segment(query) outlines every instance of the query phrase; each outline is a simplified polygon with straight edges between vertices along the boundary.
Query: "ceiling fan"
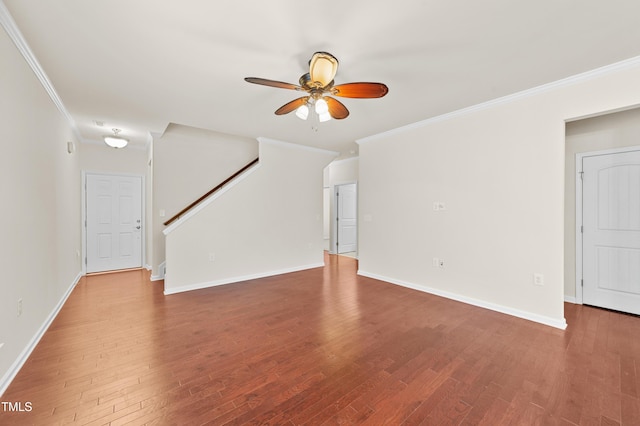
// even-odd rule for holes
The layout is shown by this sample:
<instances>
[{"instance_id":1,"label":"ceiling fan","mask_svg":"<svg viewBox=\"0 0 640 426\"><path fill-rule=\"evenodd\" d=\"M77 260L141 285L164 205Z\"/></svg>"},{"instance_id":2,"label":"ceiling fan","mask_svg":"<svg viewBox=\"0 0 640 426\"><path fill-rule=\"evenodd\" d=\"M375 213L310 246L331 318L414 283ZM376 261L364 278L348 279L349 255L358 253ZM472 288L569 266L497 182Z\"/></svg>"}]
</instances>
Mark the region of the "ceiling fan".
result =
<instances>
[{"instance_id":1,"label":"ceiling fan","mask_svg":"<svg viewBox=\"0 0 640 426\"><path fill-rule=\"evenodd\" d=\"M345 119L349 114L348 109L339 101L331 96L336 96L348 98L379 98L385 96L388 92L388 87L381 83L361 82L333 85L338 66L338 60L328 52L315 52L309 62L309 72L301 76L299 80L299 85L255 77L246 77L245 81L256 84L306 92L305 96L293 100L283 105L275 111L276 116L287 114L295 110L298 117L304 120L308 118L309 110L313 107L321 122L331 119Z\"/></svg>"}]
</instances>

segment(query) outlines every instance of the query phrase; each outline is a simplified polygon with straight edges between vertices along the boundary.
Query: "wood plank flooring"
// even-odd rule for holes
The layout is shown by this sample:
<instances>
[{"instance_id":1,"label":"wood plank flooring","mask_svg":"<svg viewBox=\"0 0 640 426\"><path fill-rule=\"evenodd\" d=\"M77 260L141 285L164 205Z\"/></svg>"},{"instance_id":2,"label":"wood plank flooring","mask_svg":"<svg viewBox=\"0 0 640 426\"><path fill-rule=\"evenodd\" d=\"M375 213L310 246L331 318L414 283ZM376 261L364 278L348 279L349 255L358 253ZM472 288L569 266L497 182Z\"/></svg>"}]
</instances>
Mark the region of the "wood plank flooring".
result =
<instances>
[{"instance_id":1,"label":"wood plank flooring","mask_svg":"<svg viewBox=\"0 0 640 426\"><path fill-rule=\"evenodd\" d=\"M640 318L584 306L566 304L567 331L556 329L356 275L356 259L326 255L327 267L164 297L162 282L149 282L147 272L133 271L83 278L1 401L31 403L31 412L9 412L0 408L0 425L52 425L73 423L91 425L226 425L333 425L337 424L400 425L640 425Z\"/></svg>"}]
</instances>

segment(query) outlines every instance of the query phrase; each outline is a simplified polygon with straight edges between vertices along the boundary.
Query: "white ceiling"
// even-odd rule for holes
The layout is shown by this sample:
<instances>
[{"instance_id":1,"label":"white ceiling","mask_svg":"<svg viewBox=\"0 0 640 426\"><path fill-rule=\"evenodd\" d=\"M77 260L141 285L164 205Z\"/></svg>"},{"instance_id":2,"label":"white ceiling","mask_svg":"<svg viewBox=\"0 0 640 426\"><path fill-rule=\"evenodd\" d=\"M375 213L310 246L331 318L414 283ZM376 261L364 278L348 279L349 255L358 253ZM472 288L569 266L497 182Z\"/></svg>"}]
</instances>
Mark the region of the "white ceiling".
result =
<instances>
[{"instance_id":1,"label":"white ceiling","mask_svg":"<svg viewBox=\"0 0 640 426\"><path fill-rule=\"evenodd\" d=\"M135 144L145 145L149 132L160 133L171 123L249 137L260 136L339 151L346 156L358 151L355 140L640 55L640 0L484 0L326 1L317 3L292 0L175 0L3 0L5 4L86 141L98 141L115 126ZM293 115L275 116L275 109L301 95L297 92L246 83L242 78L250 76L297 83L314 51L329 51L341 61L335 84L358 81L384 82L390 93L382 99L341 99L351 112L349 118L319 124L301 121ZM105 122L103 128L96 126L95 121Z\"/></svg>"}]
</instances>

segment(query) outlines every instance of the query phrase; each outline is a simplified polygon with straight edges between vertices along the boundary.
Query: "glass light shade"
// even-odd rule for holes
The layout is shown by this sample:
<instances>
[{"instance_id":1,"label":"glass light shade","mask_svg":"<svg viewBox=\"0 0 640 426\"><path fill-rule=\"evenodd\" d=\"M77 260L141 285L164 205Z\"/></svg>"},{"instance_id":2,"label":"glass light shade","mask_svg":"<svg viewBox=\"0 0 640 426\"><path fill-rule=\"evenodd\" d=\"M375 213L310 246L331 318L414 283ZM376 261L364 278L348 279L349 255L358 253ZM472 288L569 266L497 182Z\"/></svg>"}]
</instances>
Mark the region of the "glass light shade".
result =
<instances>
[{"instance_id":1,"label":"glass light shade","mask_svg":"<svg viewBox=\"0 0 640 426\"><path fill-rule=\"evenodd\" d=\"M104 138L104 142L109 146L115 148L122 148L126 147L129 141L127 139L115 136L105 136Z\"/></svg>"},{"instance_id":2,"label":"glass light shade","mask_svg":"<svg viewBox=\"0 0 640 426\"><path fill-rule=\"evenodd\" d=\"M320 123L321 122L325 122L330 120L331 118L331 114L330 116L329 112L325 112L323 113L319 113L318 115Z\"/></svg>"},{"instance_id":3,"label":"glass light shade","mask_svg":"<svg viewBox=\"0 0 640 426\"><path fill-rule=\"evenodd\" d=\"M334 78L336 74L338 66L338 62L337 59L328 53L324 52L317 52L312 56L310 63L310 75L312 82L319 82L324 87L330 83Z\"/></svg>"},{"instance_id":4,"label":"glass light shade","mask_svg":"<svg viewBox=\"0 0 640 426\"><path fill-rule=\"evenodd\" d=\"M307 105L302 105L296 109L296 116L301 119L304 120L306 120L308 116L309 112L309 109Z\"/></svg>"},{"instance_id":5,"label":"glass light shade","mask_svg":"<svg viewBox=\"0 0 640 426\"><path fill-rule=\"evenodd\" d=\"M315 109L316 113L320 115L320 114L327 113L328 111L328 105L325 99L319 98L315 103Z\"/></svg>"}]
</instances>

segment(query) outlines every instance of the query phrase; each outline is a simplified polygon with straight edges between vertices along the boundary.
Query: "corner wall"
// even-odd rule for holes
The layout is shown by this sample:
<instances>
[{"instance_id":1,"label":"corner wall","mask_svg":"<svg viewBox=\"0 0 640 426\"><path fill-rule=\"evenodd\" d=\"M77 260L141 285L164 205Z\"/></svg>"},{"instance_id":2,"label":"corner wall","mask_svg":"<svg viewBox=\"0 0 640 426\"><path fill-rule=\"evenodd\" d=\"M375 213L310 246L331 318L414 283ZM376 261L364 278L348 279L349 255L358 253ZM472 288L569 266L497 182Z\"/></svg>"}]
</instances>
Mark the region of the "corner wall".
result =
<instances>
[{"instance_id":1,"label":"corner wall","mask_svg":"<svg viewBox=\"0 0 640 426\"><path fill-rule=\"evenodd\" d=\"M564 188L565 120L640 104L640 91L636 90L640 76L640 59L632 60L561 82L532 90L360 141L360 229L359 263L360 273L564 329ZM533 274L544 274L544 286L534 285ZM446 209L434 211L434 202L444 203ZM433 259L444 260L444 267L433 266Z\"/></svg>"},{"instance_id":2,"label":"corner wall","mask_svg":"<svg viewBox=\"0 0 640 426\"><path fill-rule=\"evenodd\" d=\"M322 212L323 168L338 154L332 152L264 139L260 139L260 164L252 172L189 219L167 230L166 242L167 274L165 278L165 293L168 294L319 266L323 265L323 231Z\"/></svg>"},{"instance_id":3,"label":"corner wall","mask_svg":"<svg viewBox=\"0 0 640 426\"><path fill-rule=\"evenodd\" d=\"M80 278L81 266L80 256L81 246L81 177L78 152L67 153L67 141L78 144L70 124L54 103L5 31L0 29L0 62L3 66L0 81L0 116L3 124L0 128L0 141L3 153L0 157L0 192L4 207L0 211L0 222L4 228L0 242L0 268L2 272L0 283L0 344L4 344L0 349L0 395L5 390L41 336L66 297ZM22 314L18 315L17 302L22 299Z\"/></svg>"},{"instance_id":4,"label":"corner wall","mask_svg":"<svg viewBox=\"0 0 640 426\"><path fill-rule=\"evenodd\" d=\"M153 245L152 276L162 278L160 266L165 260L165 240L163 223L253 160L258 156L258 143L253 139L236 136L179 125L171 124L162 136L154 138L152 145L153 192L151 214Z\"/></svg>"}]
</instances>

